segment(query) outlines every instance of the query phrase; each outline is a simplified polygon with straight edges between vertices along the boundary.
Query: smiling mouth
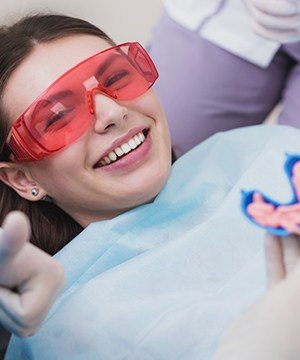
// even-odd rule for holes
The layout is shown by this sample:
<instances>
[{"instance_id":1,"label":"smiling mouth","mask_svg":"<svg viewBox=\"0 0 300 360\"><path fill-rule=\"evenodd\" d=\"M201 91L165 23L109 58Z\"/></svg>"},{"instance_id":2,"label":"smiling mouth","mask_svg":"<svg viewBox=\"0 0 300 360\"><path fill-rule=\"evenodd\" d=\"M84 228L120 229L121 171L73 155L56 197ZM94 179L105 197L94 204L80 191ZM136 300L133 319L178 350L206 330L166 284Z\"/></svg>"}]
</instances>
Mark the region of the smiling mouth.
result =
<instances>
[{"instance_id":1,"label":"smiling mouth","mask_svg":"<svg viewBox=\"0 0 300 360\"><path fill-rule=\"evenodd\" d=\"M126 142L121 145L110 152L105 156L100 159L93 167L94 168L104 167L110 164L114 163L123 158L127 155L133 152L143 144L150 130L151 129L144 129Z\"/></svg>"}]
</instances>

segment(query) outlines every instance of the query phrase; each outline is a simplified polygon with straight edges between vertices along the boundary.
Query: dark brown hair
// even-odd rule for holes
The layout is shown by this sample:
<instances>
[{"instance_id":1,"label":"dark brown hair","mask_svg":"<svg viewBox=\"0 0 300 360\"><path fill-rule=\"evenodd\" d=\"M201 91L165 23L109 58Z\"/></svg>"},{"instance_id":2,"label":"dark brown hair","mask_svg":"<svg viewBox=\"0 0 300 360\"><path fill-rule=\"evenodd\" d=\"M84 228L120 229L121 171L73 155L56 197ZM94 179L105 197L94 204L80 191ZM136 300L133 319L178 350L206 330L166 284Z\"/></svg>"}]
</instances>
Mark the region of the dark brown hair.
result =
<instances>
[{"instance_id":1,"label":"dark brown hair","mask_svg":"<svg viewBox=\"0 0 300 360\"><path fill-rule=\"evenodd\" d=\"M9 130L9 121L2 103L4 89L11 74L31 52L37 44L47 42L70 35L79 34L86 34L98 36L113 45L115 44L105 33L95 26L83 20L67 16L55 14L37 14L24 17L16 23L10 26L4 26L0 28L0 138L0 161L9 161L9 153L6 143ZM53 203L42 201L31 202L21 197L12 189L0 181L0 222L2 223L7 213L13 210L21 210L29 217L32 229L32 235L31 242L52 255L58 251L83 229L81 226L65 212Z\"/></svg>"}]
</instances>

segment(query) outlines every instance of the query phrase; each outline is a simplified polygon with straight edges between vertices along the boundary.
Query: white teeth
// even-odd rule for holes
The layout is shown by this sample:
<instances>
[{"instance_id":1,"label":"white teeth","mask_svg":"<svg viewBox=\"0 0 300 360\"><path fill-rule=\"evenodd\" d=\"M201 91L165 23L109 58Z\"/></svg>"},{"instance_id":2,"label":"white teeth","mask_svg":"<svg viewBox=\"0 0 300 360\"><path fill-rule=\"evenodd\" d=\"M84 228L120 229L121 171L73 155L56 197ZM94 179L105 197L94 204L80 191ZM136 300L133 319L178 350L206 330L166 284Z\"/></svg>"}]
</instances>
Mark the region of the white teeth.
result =
<instances>
[{"instance_id":1,"label":"white teeth","mask_svg":"<svg viewBox=\"0 0 300 360\"><path fill-rule=\"evenodd\" d=\"M144 133L140 132L132 138L126 143L123 144L112 151L106 156L100 160L100 164L104 166L109 164L115 161L120 157L123 155L128 153L139 146L140 144L144 142L145 138Z\"/></svg>"},{"instance_id":2,"label":"white teeth","mask_svg":"<svg viewBox=\"0 0 300 360\"><path fill-rule=\"evenodd\" d=\"M121 148L118 147L114 150L115 152L119 157L123 155L124 153Z\"/></svg>"},{"instance_id":3,"label":"white teeth","mask_svg":"<svg viewBox=\"0 0 300 360\"><path fill-rule=\"evenodd\" d=\"M108 164L110 164L111 160L107 157L104 157L105 162Z\"/></svg>"},{"instance_id":4,"label":"white teeth","mask_svg":"<svg viewBox=\"0 0 300 360\"><path fill-rule=\"evenodd\" d=\"M137 135L136 136L135 134L134 139L138 146L139 145L141 144L141 141Z\"/></svg>"},{"instance_id":5,"label":"white teeth","mask_svg":"<svg viewBox=\"0 0 300 360\"><path fill-rule=\"evenodd\" d=\"M117 158L117 156L115 152L110 152L108 155L108 156L111 161L115 161Z\"/></svg>"},{"instance_id":6,"label":"white teeth","mask_svg":"<svg viewBox=\"0 0 300 360\"><path fill-rule=\"evenodd\" d=\"M125 154L131 151L131 149L129 145L127 144L129 143L125 143L121 145L121 149L123 150Z\"/></svg>"},{"instance_id":7,"label":"white teeth","mask_svg":"<svg viewBox=\"0 0 300 360\"><path fill-rule=\"evenodd\" d=\"M131 149L135 149L138 145L135 141L134 138L132 139L130 139L128 143Z\"/></svg>"},{"instance_id":8,"label":"white teeth","mask_svg":"<svg viewBox=\"0 0 300 360\"><path fill-rule=\"evenodd\" d=\"M140 140L141 140L141 142L145 140L145 137L143 133L141 131L138 135Z\"/></svg>"}]
</instances>

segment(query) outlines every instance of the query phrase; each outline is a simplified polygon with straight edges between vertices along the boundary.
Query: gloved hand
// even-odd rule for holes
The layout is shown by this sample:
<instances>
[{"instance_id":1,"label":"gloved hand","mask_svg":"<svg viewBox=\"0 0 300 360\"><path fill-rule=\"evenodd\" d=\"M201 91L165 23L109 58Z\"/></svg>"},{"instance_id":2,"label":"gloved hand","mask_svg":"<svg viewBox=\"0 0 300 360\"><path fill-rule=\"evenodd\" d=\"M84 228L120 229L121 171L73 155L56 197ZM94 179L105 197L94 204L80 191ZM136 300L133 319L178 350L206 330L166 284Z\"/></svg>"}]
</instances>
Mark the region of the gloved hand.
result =
<instances>
[{"instance_id":1,"label":"gloved hand","mask_svg":"<svg viewBox=\"0 0 300 360\"><path fill-rule=\"evenodd\" d=\"M222 340L214 360L290 360L299 359L300 349L299 337L300 327L300 309L299 305L300 293L300 245L298 236L291 236L281 239L272 235L268 235L266 246L267 275L269 288L265 295L244 314L234 321Z\"/></svg>"},{"instance_id":2,"label":"gloved hand","mask_svg":"<svg viewBox=\"0 0 300 360\"><path fill-rule=\"evenodd\" d=\"M36 332L47 313L49 309L62 287L64 280L64 276L62 266L50 256L33 245L28 242L30 235L30 225L26 216L20 212L13 212L8 215L5 220L2 228L0 228L0 322L5 329L21 337L29 336Z\"/></svg>"},{"instance_id":3,"label":"gloved hand","mask_svg":"<svg viewBox=\"0 0 300 360\"><path fill-rule=\"evenodd\" d=\"M300 41L300 0L244 0L249 11L251 19L251 24L254 32L262 37L282 43L282 44Z\"/></svg>"}]
</instances>

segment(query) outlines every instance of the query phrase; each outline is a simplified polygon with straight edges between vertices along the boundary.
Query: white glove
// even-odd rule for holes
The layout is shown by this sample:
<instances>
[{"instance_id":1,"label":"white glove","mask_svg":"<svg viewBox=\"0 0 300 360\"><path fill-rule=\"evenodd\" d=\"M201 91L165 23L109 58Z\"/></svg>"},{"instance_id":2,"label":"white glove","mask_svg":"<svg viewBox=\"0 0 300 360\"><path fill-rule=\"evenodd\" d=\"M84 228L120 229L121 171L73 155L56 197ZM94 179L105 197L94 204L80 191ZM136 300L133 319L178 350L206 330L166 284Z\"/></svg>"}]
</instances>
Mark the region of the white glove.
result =
<instances>
[{"instance_id":1,"label":"white glove","mask_svg":"<svg viewBox=\"0 0 300 360\"><path fill-rule=\"evenodd\" d=\"M300 349L299 337L300 329L300 308L299 304L300 294L300 248L299 237L291 236L282 239L272 236L268 236L266 243L266 251L267 273L269 288L265 295L243 315L233 322L231 326L223 338L218 351L214 360L292 360L299 359Z\"/></svg>"},{"instance_id":2,"label":"white glove","mask_svg":"<svg viewBox=\"0 0 300 360\"><path fill-rule=\"evenodd\" d=\"M282 44L300 41L300 0L244 0L248 9L250 14L252 27L255 33L265 38L273 40L282 43Z\"/></svg>"},{"instance_id":3,"label":"white glove","mask_svg":"<svg viewBox=\"0 0 300 360\"><path fill-rule=\"evenodd\" d=\"M64 275L62 266L50 256L33 245L28 242L30 235L30 225L27 217L22 212L13 212L8 215L5 220L2 228L0 228L0 323L9 331L21 337L29 336L36 332L47 314L48 311L62 287L64 280Z\"/></svg>"}]
</instances>

